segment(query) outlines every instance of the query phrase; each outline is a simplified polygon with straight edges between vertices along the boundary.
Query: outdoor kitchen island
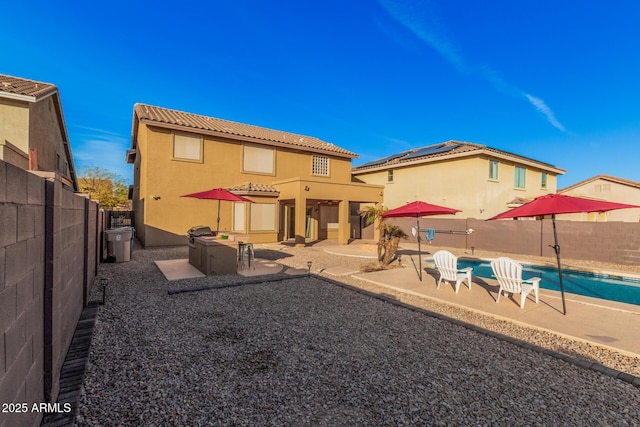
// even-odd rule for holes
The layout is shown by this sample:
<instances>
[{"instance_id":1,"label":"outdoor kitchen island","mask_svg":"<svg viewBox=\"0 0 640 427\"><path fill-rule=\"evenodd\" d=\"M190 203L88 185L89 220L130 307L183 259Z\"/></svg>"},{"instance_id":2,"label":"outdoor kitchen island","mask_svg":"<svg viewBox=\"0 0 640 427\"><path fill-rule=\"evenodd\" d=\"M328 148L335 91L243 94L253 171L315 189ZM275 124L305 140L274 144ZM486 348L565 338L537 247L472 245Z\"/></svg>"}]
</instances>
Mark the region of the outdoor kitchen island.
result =
<instances>
[{"instance_id":1,"label":"outdoor kitchen island","mask_svg":"<svg viewBox=\"0 0 640 427\"><path fill-rule=\"evenodd\" d=\"M242 252L249 238L247 234L240 234L226 233L215 236L210 235L202 236L197 236L190 239L189 246L189 263L206 275L221 274L236 274L238 269L238 263L241 258ZM227 238L222 238L222 236L227 236Z\"/></svg>"}]
</instances>

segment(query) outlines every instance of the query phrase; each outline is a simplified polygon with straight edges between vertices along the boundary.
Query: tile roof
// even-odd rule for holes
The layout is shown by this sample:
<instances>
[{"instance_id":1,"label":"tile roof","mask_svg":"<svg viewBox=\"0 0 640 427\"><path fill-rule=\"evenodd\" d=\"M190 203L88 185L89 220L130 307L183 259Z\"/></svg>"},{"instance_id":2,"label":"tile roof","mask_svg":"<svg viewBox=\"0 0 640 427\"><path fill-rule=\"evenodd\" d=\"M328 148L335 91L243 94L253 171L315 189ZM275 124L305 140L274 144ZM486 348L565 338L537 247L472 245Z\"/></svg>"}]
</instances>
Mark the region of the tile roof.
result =
<instances>
[{"instance_id":1,"label":"tile roof","mask_svg":"<svg viewBox=\"0 0 640 427\"><path fill-rule=\"evenodd\" d=\"M504 156L508 157L517 161L532 162L545 167L556 170L557 173L564 173L565 171L553 165L515 154L493 148L480 144L451 140L445 142L424 147L420 147L402 152L380 159L357 166L352 169L352 173L360 173L368 171L412 164L439 158L456 157L463 155L471 155L483 153Z\"/></svg>"},{"instance_id":2,"label":"tile roof","mask_svg":"<svg viewBox=\"0 0 640 427\"><path fill-rule=\"evenodd\" d=\"M260 127L252 125L163 108L137 103L134 107L134 127L136 117L141 121L147 121L159 126L166 125L175 125L194 131L199 130L239 137L244 137L262 141L271 145L281 145L313 151L329 153L345 157L357 158L358 155L335 145L316 138L307 136Z\"/></svg>"},{"instance_id":3,"label":"tile roof","mask_svg":"<svg viewBox=\"0 0 640 427\"><path fill-rule=\"evenodd\" d=\"M600 174L595 176L579 182L568 187L558 190L558 193L563 193L573 189L595 181L600 179L629 186L631 187L640 188L640 182L633 181L604 174Z\"/></svg>"},{"instance_id":4,"label":"tile roof","mask_svg":"<svg viewBox=\"0 0 640 427\"><path fill-rule=\"evenodd\" d=\"M519 197L515 197L515 198L508 202L507 205L522 205L530 202L535 198L527 198Z\"/></svg>"},{"instance_id":5,"label":"tile roof","mask_svg":"<svg viewBox=\"0 0 640 427\"><path fill-rule=\"evenodd\" d=\"M57 90L56 86L52 84L31 80L0 74L0 96L5 96L8 94L25 96L26 97L33 97L32 101L36 101L41 98L56 92Z\"/></svg>"},{"instance_id":6,"label":"tile roof","mask_svg":"<svg viewBox=\"0 0 640 427\"><path fill-rule=\"evenodd\" d=\"M275 195L279 195L279 190L272 185L268 184L257 184L249 182L246 183L226 188L231 192L236 192L245 194L258 193L272 193Z\"/></svg>"}]
</instances>

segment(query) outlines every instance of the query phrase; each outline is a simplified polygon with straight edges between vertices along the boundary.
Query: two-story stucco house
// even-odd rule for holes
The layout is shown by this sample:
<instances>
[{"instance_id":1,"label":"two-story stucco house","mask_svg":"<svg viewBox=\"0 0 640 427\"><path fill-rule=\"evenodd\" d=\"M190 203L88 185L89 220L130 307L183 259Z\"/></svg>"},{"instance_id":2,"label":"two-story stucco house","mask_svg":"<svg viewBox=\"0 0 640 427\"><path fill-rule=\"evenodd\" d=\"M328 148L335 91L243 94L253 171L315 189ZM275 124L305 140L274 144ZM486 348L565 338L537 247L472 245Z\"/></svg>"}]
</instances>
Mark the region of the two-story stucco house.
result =
<instances>
[{"instance_id":1,"label":"two-story stucco house","mask_svg":"<svg viewBox=\"0 0 640 427\"><path fill-rule=\"evenodd\" d=\"M251 242L273 242L290 240L299 245L318 239L336 238L340 244L346 244L359 226L358 208L360 203L382 203L382 186L352 182L351 163L356 154L317 138L142 104L135 104L133 119L132 145L127 154L127 161L134 164L133 208L135 212L137 236L145 246L173 245L185 244L187 230L194 225L207 225L216 230L217 201L188 198L180 196L216 188L224 188L249 199L254 203L221 202L220 231L248 234Z\"/></svg>"},{"instance_id":2,"label":"two-story stucco house","mask_svg":"<svg viewBox=\"0 0 640 427\"><path fill-rule=\"evenodd\" d=\"M560 193L572 196L583 197L612 202L616 202L636 205L640 205L640 182L637 182L608 175L601 174L580 182L558 191ZM582 213L561 215L557 218L566 220L604 222L611 221L636 222L640 222L640 209L622 209L606 212L600 212Z\"/></svg>"},{"instance_id":3,"label":"two-story stucco house","mask_svg":"<svg viewBox=\"0 0 640 427\"><path fill-rule=\"evenodd\" d=\"M59 94L57 87L51 84L0 74L0 159L24 170L52 172L65 184L77 191L78 186Z\"/></svg>"},{"instance_id":4,"label":"two-story stucco house","mask_svg":"<svg viewBox=\"0 0 640 427\"><path fill-rule=\"evenodd\" d=\"M441 143L405 151L352 168L353 176L366 183L384 186L384 205L391 209L418 200L461 210L455 217L485 219L538 196L556 192L556 175L565 174L565 170L549 164L479 144L455 141Z\"/></svg>"}]
</instances>

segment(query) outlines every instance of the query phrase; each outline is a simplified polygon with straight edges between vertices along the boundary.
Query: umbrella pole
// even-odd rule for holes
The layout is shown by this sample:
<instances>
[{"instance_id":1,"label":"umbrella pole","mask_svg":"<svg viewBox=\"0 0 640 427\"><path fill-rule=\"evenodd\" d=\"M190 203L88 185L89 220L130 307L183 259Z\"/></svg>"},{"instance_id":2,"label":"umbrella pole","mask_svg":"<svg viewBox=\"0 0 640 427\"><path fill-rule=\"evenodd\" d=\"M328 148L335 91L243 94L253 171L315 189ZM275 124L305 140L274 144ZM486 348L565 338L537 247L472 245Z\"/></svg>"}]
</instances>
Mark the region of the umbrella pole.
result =
<instances>
[{"instance_id":1,"label":"umbrella pole","mask_svg":"<svg viewBox=\"0 0 640 427\"><path fill-rule=\"evenodd\" d=\"M418 253L419 259L419 278L421 282L422 280L422 274L421 259L420 232L419 221L419 217L418 215L416 216L417 222L417 232L416 234L418 242L418 249L419 255Z\"/></svg>"},{"instance_id":2,"label":"umbrella pole","mask_svg":"<svg viewBox=\"0 0 640 427\"><path fill-rule=\"evenodd\" d=\"M220 200L218 200L218 207L217 218L216 235L217 235L219 231L220 215Z\"/></svg>"},{"instance_id":3,"label":"umbrella pole","mask_svg":"<svg viewBox=\"0 0 640 427\"><path fill-rule=\"evenodd\" d=\"M557 262L557 266L559 278L560 287L562 300L563 310L563 314L566 315L566 308L564 290L561 265L560 256L560 247L558 244L557 232L556 229L555 214L552 214L552 220L554 236L554 246L552 246L556 254Z\"/></svg>"}]
</instances>

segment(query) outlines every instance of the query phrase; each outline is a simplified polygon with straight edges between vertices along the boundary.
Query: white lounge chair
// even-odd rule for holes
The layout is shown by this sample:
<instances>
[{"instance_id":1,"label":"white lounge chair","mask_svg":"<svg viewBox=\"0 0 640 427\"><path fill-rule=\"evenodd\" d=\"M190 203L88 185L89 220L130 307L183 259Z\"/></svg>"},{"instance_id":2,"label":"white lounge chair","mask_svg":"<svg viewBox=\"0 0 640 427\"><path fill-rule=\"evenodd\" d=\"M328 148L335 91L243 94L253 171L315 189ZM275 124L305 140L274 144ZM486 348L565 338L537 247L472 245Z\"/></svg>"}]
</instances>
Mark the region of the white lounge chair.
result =
<instances>
[{"instance_id":1,"label":"white lounge chair","mask_svg":"<svg viewBox=\"0 0 640 427\"><path fill-rule=\"evenodd\" d=\"M521 293L520 307L523 308L526 299L529 293L534 292L535 298L535 302L539 303L539 284L542 278L536 277L526 280L522 280L522 265L507 257L499 257L490 262L494 274L499 284L499 289L496 302L498 303L502 293Z\"/></svg>"},{"instance_id":2,"label":"white lounge chair","mask_svg":"<svg viewBox=\"0 0 640 427\"><path fill-rule=\"evenodd\" d=\"M461 284L466 278L467 282L467 286L471 289L472 276L471 278L472 268L470 267L459 269L457 267L457 257L445 250L440 250L434 254L433 258L440 276L437 283L437 289L439 289L440 284L443 280L451 283L455 283L455 292L458 293Z\"/></svg>"}]
</instances>

